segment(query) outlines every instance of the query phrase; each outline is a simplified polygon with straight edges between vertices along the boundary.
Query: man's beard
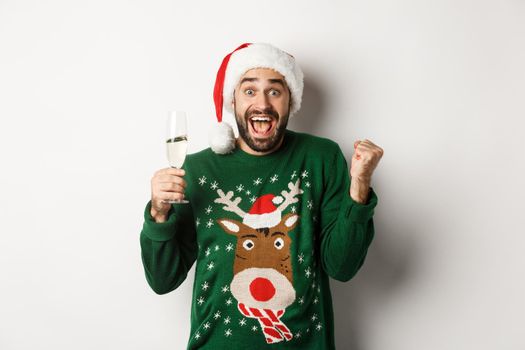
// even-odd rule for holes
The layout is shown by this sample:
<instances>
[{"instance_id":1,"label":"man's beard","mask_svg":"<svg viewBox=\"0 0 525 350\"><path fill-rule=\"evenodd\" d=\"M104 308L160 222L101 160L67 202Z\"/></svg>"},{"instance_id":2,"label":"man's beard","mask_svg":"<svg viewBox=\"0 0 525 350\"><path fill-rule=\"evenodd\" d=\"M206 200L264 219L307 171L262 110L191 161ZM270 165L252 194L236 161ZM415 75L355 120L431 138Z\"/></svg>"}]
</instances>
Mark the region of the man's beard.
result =
<instances>
[{"instance_id":1,"label":"man's beard","mask_svg":"<svg viewBox=\"0 0 525 350\"><path fill-rule=\"evenodd\" d=\"M272 107L270 107L261 111L251 111L247 109L243 117L239 116L236 110L236 106L234 105L235 114L237 126L239 131L239 135L251 149L257 152L267 152L275 148L281 140L286 130L289 117L289 113L280 117ZM255 115L271 115L276 120L276 124L274 134L268 138L262 139L255 138L250 135L249 128L249 118Z\"/></svg>"}]
</instances>

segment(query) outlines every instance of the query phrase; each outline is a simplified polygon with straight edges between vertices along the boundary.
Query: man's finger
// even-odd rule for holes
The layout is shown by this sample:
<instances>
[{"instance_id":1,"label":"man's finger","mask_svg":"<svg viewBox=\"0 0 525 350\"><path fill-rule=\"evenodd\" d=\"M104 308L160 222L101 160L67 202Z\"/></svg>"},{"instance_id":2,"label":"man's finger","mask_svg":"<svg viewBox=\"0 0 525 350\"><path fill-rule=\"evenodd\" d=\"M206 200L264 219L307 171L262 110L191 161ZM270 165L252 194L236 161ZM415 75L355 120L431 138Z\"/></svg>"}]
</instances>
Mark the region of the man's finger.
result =
<instances>
[{"instance_id":1,"label":"man's finger","mask_svg":"<svg viewBox=\"0 0 525 350\"><path fill-rule=\"evenodd\" d=\"M172 168L165 168L160 170L156 173L159 175L170 175L183 176L185 175L185 171L184 169Z\"/></svg>"},{"instance_id":2,"label":"man's finger","mask_svg":"<svg viewBox=\"0 0 525 350\"><path fill-rule=\"evenodd\" d=\"M160 183L159 185L159 189L166 192L184 192L185 188L183 185L174 183L172 182L167 182L163 183Z\"/></svg>"},{"instance_id":3,"label":"man's finger","mask_svg":"<svg viewBox=\"0 0 525 350\"><path fill-rule=\"evenodd\" d=\"M180 185L184 187L186 187L186 181L182 178L181 177L167 174L168 175L163 175L158 178L158 183L175 183Z\"/></svg>"}]
</instances>

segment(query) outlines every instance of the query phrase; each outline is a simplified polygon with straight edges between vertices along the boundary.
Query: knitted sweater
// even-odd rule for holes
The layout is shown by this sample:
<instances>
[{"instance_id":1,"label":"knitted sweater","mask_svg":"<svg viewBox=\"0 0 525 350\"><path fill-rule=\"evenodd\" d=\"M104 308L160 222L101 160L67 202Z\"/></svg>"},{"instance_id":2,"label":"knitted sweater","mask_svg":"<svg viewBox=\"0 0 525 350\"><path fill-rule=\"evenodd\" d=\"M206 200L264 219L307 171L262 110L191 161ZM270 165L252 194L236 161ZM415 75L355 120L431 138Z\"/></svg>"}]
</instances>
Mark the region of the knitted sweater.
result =
<instances>
[{"instance_id":1,"label":"knitted sweater","mask_svg":"<svg viewBox=\"0 0 525 350\"><path fill-rule=\"evenodd\" d=\"M146 204L140 241L146 280L156 293L163 294L174 290L184 281L190 268L196 262L191 313L191 331L186 349L242 349L248 346L252 349L335 349L333 310L328 276L340 281L349 281L361 267L374 234L373 215L378 199L372 187L366 204L356 203L349 195L350 178L346 161L338 145L327 139L287 130L282 146L276 151L266 156L253 156L237 148L232 154L218 155L207 149L187 156L185 163L186 196L190 204L173 204L166 222L157 224L150 215L151 201Z\"/></svg>"}]
</instances>

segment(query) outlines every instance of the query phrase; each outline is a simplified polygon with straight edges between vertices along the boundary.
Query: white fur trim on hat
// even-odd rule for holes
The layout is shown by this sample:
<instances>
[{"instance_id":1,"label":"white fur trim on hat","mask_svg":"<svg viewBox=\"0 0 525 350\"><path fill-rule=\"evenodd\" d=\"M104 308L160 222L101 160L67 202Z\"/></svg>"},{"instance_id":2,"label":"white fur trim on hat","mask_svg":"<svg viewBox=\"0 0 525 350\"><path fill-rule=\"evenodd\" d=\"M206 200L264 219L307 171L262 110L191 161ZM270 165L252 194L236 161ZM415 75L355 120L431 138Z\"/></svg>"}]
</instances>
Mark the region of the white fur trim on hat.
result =
<instances>
[{"instance_id":1,"label":"white fur trim on hat","mask_svg":"<svg viewBox=\"0 0 525 350\"><path fill-rule=\"evenodd\" d=\"M291 97L290 118L299 110L301 106L304 83L303 78L303 73L293 57L280 49L266 43L253 43L247 47L233 53L227 66L223 89L224 107L227 111L233 114L232 102L234 94L234 90L240 79L248 70L256 68L271 68L283 75L291 93Z\"/></svg>"}]
</instances>

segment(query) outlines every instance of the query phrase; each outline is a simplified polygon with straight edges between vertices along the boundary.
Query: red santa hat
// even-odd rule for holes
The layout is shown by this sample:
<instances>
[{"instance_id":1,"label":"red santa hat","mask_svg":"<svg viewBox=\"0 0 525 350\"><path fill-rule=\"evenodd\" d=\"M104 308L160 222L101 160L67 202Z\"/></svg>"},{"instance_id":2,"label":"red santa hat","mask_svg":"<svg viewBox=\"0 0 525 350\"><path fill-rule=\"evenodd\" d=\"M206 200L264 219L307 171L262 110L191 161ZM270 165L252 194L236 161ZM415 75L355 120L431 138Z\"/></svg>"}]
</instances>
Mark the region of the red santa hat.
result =
<instances>
[{"instance_id":1,"label":"red santa hat","mask_svg":"<svg viewBox=\"0 0 525 350\"><path fill-rule=\"evenodd\" d=\"M255 202L250 210L243 218L243 223L252 228L256 229L266 227L273 227L279 224L281 220L281 212L276 208L274 204L279 204L283 202L283 198L279 196L275 196L272 194L268 194L260 196Z\"/></svg>"},{"instance_id":2,"label":"red santa hat","mask_svg":"<svg viewBox=\"0 0 525 350\"><path fill-rule=\"evenodd\" d=\"M293 57L289 54L276 47L266 43L244 43L238 47L224 58L218 71L214 88L214 100L216 112L216 116L219 124L215 129L210 136L210 145L213 151L220 154L230 153L235 147L235 139L232 127L229 124L222 122L223 107L227 111L233 114L232 102L235 88L240 79L248 70L256 68L270 68L278 72L283 75L290 91L291 95L290 118L300 109L304 84L303 79L303 73Z\"/></svg>"}]
</instances>

